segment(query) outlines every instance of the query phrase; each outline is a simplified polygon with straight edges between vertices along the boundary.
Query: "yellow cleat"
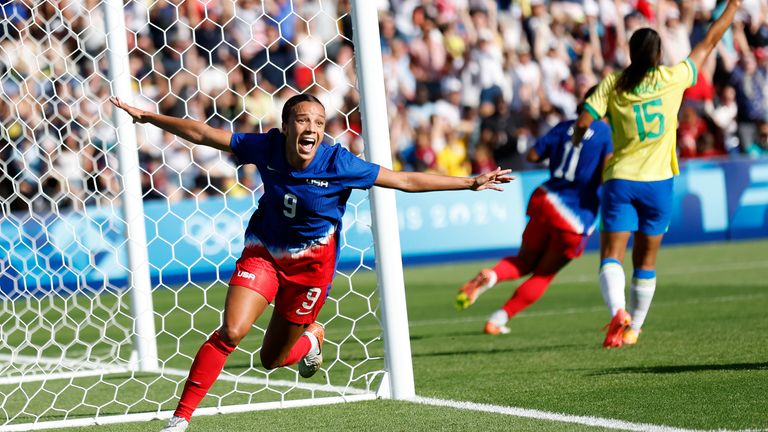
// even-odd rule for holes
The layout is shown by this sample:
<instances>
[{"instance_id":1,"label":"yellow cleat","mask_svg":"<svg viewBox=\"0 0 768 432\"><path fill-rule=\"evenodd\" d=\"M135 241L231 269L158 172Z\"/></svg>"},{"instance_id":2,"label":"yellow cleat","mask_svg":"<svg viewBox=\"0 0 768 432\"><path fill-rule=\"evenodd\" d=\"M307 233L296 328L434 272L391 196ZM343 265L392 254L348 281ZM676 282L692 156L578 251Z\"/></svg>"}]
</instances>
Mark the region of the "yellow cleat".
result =
<instances>
[{"instance_id":1,"label":"yellow cleat","mask_svg":"<svg viewBox=\"0 0 768 432\"><path fill-rule=\"evenodd\" d=\"M623 344L628 345L633 345L637 343L640 331L636 331L629 327L624 330L622 337Z\"/></svg>"},{"instance_id":2,"label":"yellow cleat","mask_svg":"<svg viewBox=\"0 0 768 432\"><path fill-rule=\"evenodd\" d=\"M459 291L455 300L456 307L459 311L466 309L474 303L481 294L495 285L497 278L495 272L489 269L484 269L479 272L477 276L465 284Z\"/></svg>"}]
</instances>

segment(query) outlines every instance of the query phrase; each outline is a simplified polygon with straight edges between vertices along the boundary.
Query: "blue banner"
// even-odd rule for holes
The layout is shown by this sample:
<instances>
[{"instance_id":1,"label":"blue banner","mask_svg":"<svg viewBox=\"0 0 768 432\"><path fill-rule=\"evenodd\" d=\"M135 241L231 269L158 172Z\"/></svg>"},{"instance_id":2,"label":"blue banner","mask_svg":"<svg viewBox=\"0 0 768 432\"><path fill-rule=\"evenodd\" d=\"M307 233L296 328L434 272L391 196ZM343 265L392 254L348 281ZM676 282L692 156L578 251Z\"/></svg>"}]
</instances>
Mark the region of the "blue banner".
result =
<instances>
[{"instance_id":1,"label":"blue banner","mask_svg":"<svg viewBox=\"0 0 768 432\"><path fill-rule=\"evenodd\" d=\"M0 291L11 297L57 292L94 291L122 288L127 280L125 226L117 209L86 208L84 212L42 217L15 214L0 221ZM546 171L524 172L502 192L446 192L417 194L397 193L398 213L403 259L407 262L499 256L517 250L526 221L525 210L529 195L548 175ZM151 275L155 284L169 285L191 281L228 280L243 246L243 230L256 204L256 198L227 198L177 202L151 201L145 203L147 236ZM768 160L689 161L676 179L673 219L664 243L680 243L768 237ZM340 267L355 267L362 262L373 266L373 247L370 226L371 217L366 192L354 191L344 218ZM597 247L596 235L588 245Z\"/></svg>"}]
</instances>

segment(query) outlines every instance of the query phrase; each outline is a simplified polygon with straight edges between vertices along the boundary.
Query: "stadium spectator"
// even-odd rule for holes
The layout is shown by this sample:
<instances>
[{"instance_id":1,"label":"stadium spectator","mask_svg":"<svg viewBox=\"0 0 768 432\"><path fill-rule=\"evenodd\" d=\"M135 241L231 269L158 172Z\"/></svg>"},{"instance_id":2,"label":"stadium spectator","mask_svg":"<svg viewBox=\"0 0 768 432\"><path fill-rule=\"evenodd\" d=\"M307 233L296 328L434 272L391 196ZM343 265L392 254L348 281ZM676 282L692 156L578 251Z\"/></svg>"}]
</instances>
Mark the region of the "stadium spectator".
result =
<instances>
[{"instance_id":1,"label":"stadium spectator","mask_svg":"<svg viewBox=\"0 0 768 432\"><path fill-rule=\"evenodd\" d=\"M544 135L552 126L570 115L587 88L628 63L626 41L639 27L652 25L663 35L665 64L672 64L704 36L708 23L724 9L725 2L697 0L678 2L659 0L660 12L648 3L610 0L501 2L490 0L390 0L371 3L379 9L388 109L393 136L392 147L399 151L415 142L417 125L403 129L396 114L402 106L434 107L434 112L453 121L459 112L462 126L450 130L470 166L483 166L480 133L481 124L494 114L493 99L500 91L516 124L521 146ZM130 68L139 106L175 116L188 115L209 120L218 127L261 132L279 124L273 110L296 90L312 92L326 104L329 117L343 116L352 133L360 133L356 120L347 121L355 80L348 1L314 2L265 1L211 2L175 0L151 3L131 2L125 3ZM99 0L79 0L62 9L47 1L32 9L27 1L11 0L2 3L5 19L0 26L0 73L4 77L0 99L18 109L3 121L5 128L17 122L32 129L20 135L24 147L40 153L35 137L51 133L66 118L99 135L95 144L97 161L107 161L115 142L114 129L103 120L110 112L100 104L110 87L106 81L106 34ZM696 86L684 95L685 106L693 105L714 139L713 150L738 157L757 141L759 123L767 120L768 104L763 88L768 64L764 1L751 1L745 5L709 63L700 69ZM169 181L146 184L163 190L145 190L145 199L190 197L203 173L190 149L164 134L140 129L139 140L143 171L156 166ZM736 90L738 132L725 132L716 119L733 110L722 108L724 82ZM226 156L218 164L228 164L228 178L216 182L254 184L259 172L240 169L236 177ZM114 199L120 190L114 165L101 183L113 186L97 195L97 199ZM60 83L79 89L73 97L58 98L57 91L73 92ZM439 156L449 139L441 136L434 151ZM361 151L360 140L348 140L354 151ZM418 84L426 87L426 102L416 90ZM420 121L428 121L432 113L427 109ZM6 184L19 183L3 173ZM410 164L399 164L404 169L414 169ZM7 199L12 188L1 193Z\"/></svg>"},{"instance_id":2,"label":"stadium spectator","mask_svg":"<svg viewBox=\"0 0 768 432\"><path fill-rule=\"evenodd\" d=\"M310 378L321 366L324 328L315 321L324 303L335 272L342 216L351 189L368 189L374 185L409 192L449 190L501 190L499 184L511 181L508 170L498 169L474 178L444 176L416 173L395 172L358 158L339 145L330 146L323 143L326 120L325 110L318 98L307 94L290 97L283 107L280 128L261 134L234 133L212 127L202 122L152 113L129 105L116 98L109 99L116 107L125 111L135 122L151 124L196 145L233 153L240 164L255 164L262 174L264 192L246 230L245 247L230 281L221 325L198 351L174 415L163 431L186 431L193 412L221 372L228 356L252 328L253 324L274 300L275 310L266 331L260 352L261 361L266 370L298 363L299 374Z\"/></svg>"},{"instance_id":3,"label":"stadium spectator","mask_svg":"<svg viewBox=\"0 0 768 432\"><path fill-rule=\"evenodd\" d=\"M679 157L683 159L701 157L708 157L715 156L719 154L714 147L714 136L710 133L706 120L701 117L693 106L686 106L681 109L681 114L677 134Z\"/></svg>"},{"instance_id":4,"label":"stadium spectator","mask_svg":"<svg viewBox=\"0 0 768 432\"><path fill-rule=\"evenodd\" d=\"M727 153L738 153L739 149L739 141L737 135L737 119L738 109L736 101L736 94L735 89L731 86L724 86L720 91L719 99L717 104L709 107L709 116L717 128L717 133L721 138L724 148Z\"/></svg>"},{"instance_id":5,"label":"stadium spectator","mask_svg":"<svg viewBox=\"0 0 768 432\"><path fill-rule=\"evenodd\" d=\"M661 66L661 41L659 33L648 27L635 32L629 40L630 65L622 71L611 75L602 80L594 94L586 100L585 111L578 116L572 143L578 146L592 121L608 115L611 119L616 154L609 161L603 174L604 179L602 209L600 288L611 316L603 346L609 348L636 343L656 289L656 257L671 217L673 177L679 173L675 152L677 115L686 89L694 84L698 73L732 22L742 0L728 0L725 11L713 24L685 61L671 67ZM633 232L634 238L632 249L634 270L630 290L630 311L626 312L625 279L622 263L629 238Z\"/></svg>"},{"instance_id":6,"label":"stadium spectator","mask_svg":"<svg viewBox=\"0 0 768 432\"><path fill-rule=\"evenodd\" d=\"M756 140L748 146L746 150L748 155L753 158L756 158L768 155L768 122L761 122L758 127L758 134Z\"/></svg>"},{"instance_id":7,"label":"stadium spectator","mask_svg":"<svg viewBox=\"0 0 768 432\"><path fill-rule=\"evenodd\" d=\"M757 139L757 123L768 120L768 99L766 94L768 79L768 70L764 67L758 66L756 55L748 53L743 56L731 75L731 81L736 91L736 99L738 107L738 137L743 151Z\"/></svg>"},{"instance_id":8,"label":"stadium spectator","mask_svg":"<svg viewBox=\"0 0 768 432\"><path fill-rule=\"evenodd\" d=\"M518 279L531 274L515 291L505 304L491 315L485 324L484 333L495 335L509 333L507 322L518 313L536 301L542 296L557 273L571 261L581 255L587 239L593 231L600 200L599 195L602 171L605 163L612 153L611 128L601 120L594 120L590 126L582 146L575 149L571 142L575 120L560 122L539 140L526 156L530 162L547 161L551 178L534 191L529 201L527 213L530 218L522 237L522 244L517 255L503 258L491 269L483 269L471 280L461 287L456 298L457 309L462 310L473 304L482 293L493 287L499 282ZM590 95L594 88L585 95Z\"/></svg>"}]
</instances>

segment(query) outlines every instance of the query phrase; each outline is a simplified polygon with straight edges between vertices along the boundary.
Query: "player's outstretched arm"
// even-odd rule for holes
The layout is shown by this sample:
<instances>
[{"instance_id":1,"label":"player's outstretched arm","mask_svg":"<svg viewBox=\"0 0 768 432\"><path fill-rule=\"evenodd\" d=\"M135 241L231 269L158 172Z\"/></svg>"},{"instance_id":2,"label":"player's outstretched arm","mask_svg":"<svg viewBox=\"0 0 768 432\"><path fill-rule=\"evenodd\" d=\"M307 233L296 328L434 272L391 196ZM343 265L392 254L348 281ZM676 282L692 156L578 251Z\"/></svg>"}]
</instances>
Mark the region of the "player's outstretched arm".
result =
<instances>
[{"instance_id":1,"label":"player's outstretched arm","mask_svg":"<svg viewBox=\"0 0 768 432\"><path fill-rule=\"evenodd\" d=\"M703 40L696 45L689 57L699 71L703 66L705 61L711 52L717 45L725 32L732 23L735 15L741 4L741 0L728 0L725 10L722 14L712 25L707 32Z\"/></svg>"},{"instance_id":2,"label":"player's outstretched arm","mask_svg":"<svg viewBox=\"0 0 768 432\"><path fill-rule=\"evenodd\" d=\"M110 101L113 105L129 114L132 118L134 123L149 123L190 142L215 148L223 151L232 152L230 145L232 134L231 132L211 127L204 123L199 121L189 119L185 119L154 113L148 112L132 106L115 97L110 97Z\"/></svg>"},{"instance_id":3,"label":"player's outstretched arm","mask_svg":"<svg viewBox=\"0 0 768 432\"><path fill-rule=\"evenodd\" d=\"M451 190L461 190L468 189L476 191L490 189L500 191L504 189L499 184L511 182L515 177L508 175L512 170L498 168L491 172L474 177L457 177L414 172L397 172L381 167L374 185L409 192L421 192Z\"/></svg>"}]
</instances>

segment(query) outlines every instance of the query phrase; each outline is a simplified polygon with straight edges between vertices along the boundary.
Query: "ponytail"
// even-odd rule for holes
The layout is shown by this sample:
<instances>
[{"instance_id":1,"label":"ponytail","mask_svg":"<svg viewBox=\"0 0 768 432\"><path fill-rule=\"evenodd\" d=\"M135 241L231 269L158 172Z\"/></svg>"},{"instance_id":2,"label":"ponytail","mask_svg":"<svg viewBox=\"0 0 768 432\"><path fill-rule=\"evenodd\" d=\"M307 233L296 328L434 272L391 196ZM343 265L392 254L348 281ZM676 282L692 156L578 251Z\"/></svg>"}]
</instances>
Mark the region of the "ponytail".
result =
<instances>
[{"instance_id":1,"label":"ponytail","mask_svg":"<svg viewBox=\"0 0 768 432\"><path fill-rule=\"evenodd\" d=\"M645 78L649 71L659 66L661 57L661 40L659 35L655 30L648 28L643 28L636 31L630 39L629 43L630 57L631 63L624 70L618 79L616 85L617 92L632 92Z\"/></svg>"}]
</instances>

